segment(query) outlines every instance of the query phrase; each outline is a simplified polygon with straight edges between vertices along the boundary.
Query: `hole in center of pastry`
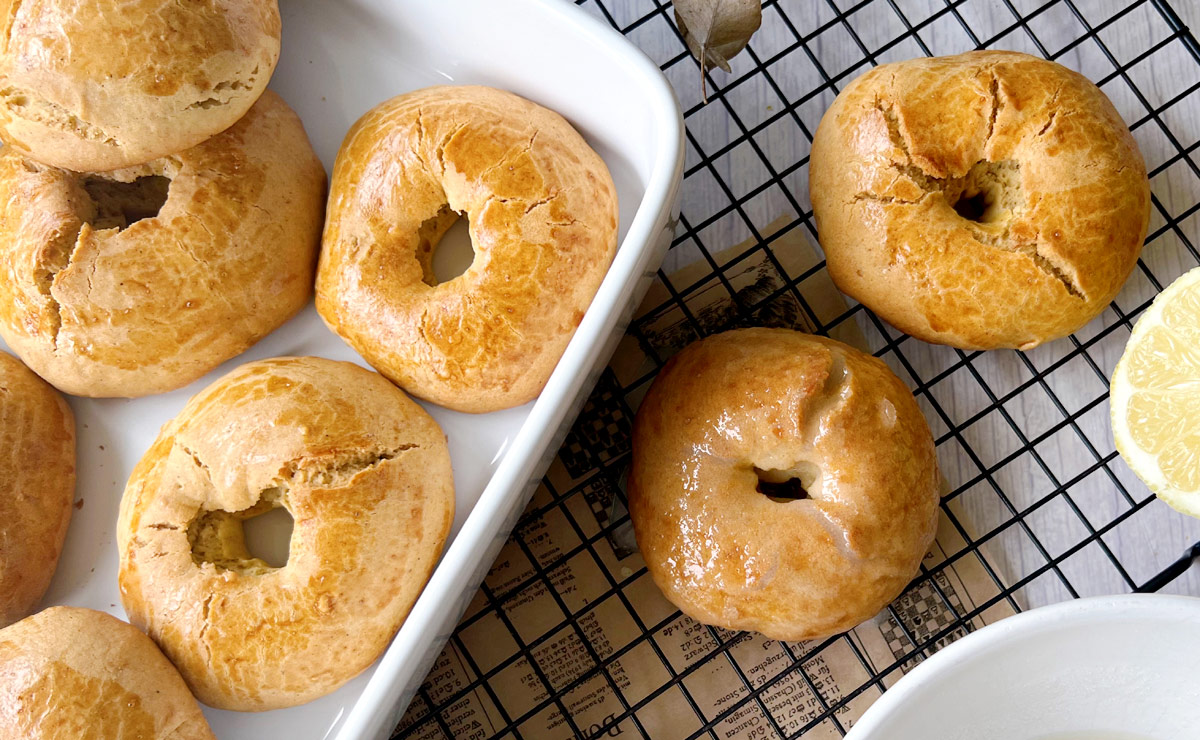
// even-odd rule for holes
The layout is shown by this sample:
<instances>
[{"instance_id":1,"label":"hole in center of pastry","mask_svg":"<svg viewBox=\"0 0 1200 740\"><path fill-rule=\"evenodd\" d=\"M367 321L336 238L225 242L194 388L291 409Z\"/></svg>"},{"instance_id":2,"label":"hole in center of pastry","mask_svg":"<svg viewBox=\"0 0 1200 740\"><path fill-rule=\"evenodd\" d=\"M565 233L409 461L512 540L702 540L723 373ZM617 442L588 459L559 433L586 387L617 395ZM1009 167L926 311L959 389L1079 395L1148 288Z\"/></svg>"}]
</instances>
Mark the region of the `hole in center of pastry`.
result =
<instances>
[{"instance_id":1,"label":"hole in center of pastry","mask_svg":"<svg viewBox=\"0 0 1200 740\"><path fill-rule=\"evenodd\" d=\"M990 205L988 195L982 191L969 196L961 197L953 206L954 210L961 216L970 221L982 223Z\"/></svg>"},{"instance_id":2,"label":"hole in center of pastry","mask_svg":"<svg viewBox=\"0 0 1200 740\"><path fill-rule=\"evenodd\" d=\"M801 462L789 469L764 469L755 467L754 472L758 479L756 490L776 502L782 503L811 498L809 491L816 482L820 471L814 464Z\"/></svg>"},{"instance_id":3,"label":"hole in center of pastry","mask_svg":"<svg viewBox=\"0 0 1200 740\"><path fill-rule=\"evenodd\" d=\"M188 536L194 562L198 565L210 562L220 568L246 574L260 574L286 565L289 557L293 520L285 505L286 493L280 489L268 489L254 506L234 513L222 510L202 511L189 525Z\"/></svg>"},{"instance_id":4,"label":"hole in center of pastry","mask_svg":"<svg viewBox=\"0 0 1200 740\"><path fill-rule=\"evenodd\" d=\"M1009 218L1013 212L1022 206L1019 166L1015 161L1007 160L998 162L982 161L974 165L963 178L945 181L945 193L951 206L959 216L969 221L982 224L996 223Z\"/></svg>"},{"instance_id":5,"label":"hole in center of pastry","mask_svg":"<svg viewBox=\"0 0 1200 740\"><path fill-rule=\"evenodd\" d=\"M171 181L167 176L149 175L126 182L109 179L99 176L88 176L83 178L82 187L92 202L94 211L87 220L95 230L116 228L121 231L137 221L156 217L167 200Z\"/></svg>"},{"instance_id":6,"label":"hole in center of pastry","mask_svg":"<svg viewBox=\"0 0 1200 740\"><path fill-rule=\"evenodd\" d=\"M247 550L252 558L260 559L273 568L280 568L287 564L289 556L289 546L294 524L291 514L284 507L276 507L262 514L243 521L244 538Z\"/></svg>"},{"instance_id":7,"label":"hole in center of pastry","mask_svg":"<svg viewBox=\"0 0 1200 740\"><path fill-rule=\"evenodd\" d=\"M418 247L417 256L422 268L423 282L432 287L449 282L465 273L471 265L475 256L469 228L469 222L466 215L453 211L447 204L437 214L423 223L418 233Z\"/></svg>"}]
</instances>

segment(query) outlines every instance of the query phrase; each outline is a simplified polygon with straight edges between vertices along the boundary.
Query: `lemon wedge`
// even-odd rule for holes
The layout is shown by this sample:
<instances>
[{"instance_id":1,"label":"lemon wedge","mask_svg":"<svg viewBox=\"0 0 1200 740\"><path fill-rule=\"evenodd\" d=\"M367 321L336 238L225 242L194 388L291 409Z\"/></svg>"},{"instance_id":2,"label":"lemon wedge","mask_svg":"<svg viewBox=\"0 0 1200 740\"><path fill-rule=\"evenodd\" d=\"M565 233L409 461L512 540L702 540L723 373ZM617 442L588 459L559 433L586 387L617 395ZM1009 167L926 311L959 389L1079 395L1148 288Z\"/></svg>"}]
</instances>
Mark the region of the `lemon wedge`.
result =
<instances>
[{"instance_id":1,"label":"lemon wedge","mask_svg":"<svg viewBox=\"0 0 1200 740\"><path fill-rule=\"evenodd\" d=\"M1200 518L1200 267L1181 276L1160 294L1136 324L1112 378L1110 400L1112 425L1116 447L1129 466L1159 498L1180 512Z\"/></svg>"}]
</instances>

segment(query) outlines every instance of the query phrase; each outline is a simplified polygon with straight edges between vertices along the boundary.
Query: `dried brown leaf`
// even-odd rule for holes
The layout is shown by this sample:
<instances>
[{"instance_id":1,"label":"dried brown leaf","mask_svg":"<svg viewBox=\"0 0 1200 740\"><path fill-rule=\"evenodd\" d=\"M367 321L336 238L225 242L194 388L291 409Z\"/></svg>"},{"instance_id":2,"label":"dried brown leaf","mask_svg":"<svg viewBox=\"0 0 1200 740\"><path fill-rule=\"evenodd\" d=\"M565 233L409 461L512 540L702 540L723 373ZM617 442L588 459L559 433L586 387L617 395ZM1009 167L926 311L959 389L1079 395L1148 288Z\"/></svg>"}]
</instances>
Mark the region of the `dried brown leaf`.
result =
<instances>
[{"instance_id":1,"label":"dried brown leaf","mask_svg":"<svg viewBox=\"0 0 1200 740\"><path fill-rule=\"evenodd\" d=\"M692 55L700 62L702 91L706 103L707 97L705 74L713 65L730 72L728 61L744 49L762 23L761 0L674 0L673 6L676 23Z\"/></svg>"}]
</instances>

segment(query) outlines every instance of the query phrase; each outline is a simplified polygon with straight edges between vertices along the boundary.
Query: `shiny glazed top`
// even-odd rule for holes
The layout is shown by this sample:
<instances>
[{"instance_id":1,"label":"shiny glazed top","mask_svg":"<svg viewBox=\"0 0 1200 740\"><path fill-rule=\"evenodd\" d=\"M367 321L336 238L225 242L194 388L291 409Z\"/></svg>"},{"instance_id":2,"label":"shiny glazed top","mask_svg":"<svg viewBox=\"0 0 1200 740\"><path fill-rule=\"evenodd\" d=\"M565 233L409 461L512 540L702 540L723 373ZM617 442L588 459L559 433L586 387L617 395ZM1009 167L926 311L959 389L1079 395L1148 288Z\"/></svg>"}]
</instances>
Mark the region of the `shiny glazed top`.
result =
<instances>
[{"instance_id":1,"label":"shiny glazed top","mask_svg":"<svg viewBox=\"0 0 1200 740\"><path fill-rule=\"evenodd\" d=\"M175 669L148 637L128 624L102 612L76 607L51 607L0 631L0 740L215 740L196 701Z\"/></svg>"},{"instance_id":2,"label":"shiny glazed top","mask_svg":"<svg viewBox=\"0 0 1200 740\"><path fill-rule=\"evenodd\" d=\"M743 329L712 336L689 346L669 361L642 402L635 421L628 503L638 543L653 579L673 603L699 621L732 629L757 631L774 639L799 640L830 635L850 628L878 613L916 574L936 529L939 481L932 437L911 393L883 362L838 342L782 329ZM798 477L808 497L781 503L758 491L760 476L774 482Z\"/></svg>"}]
</instances>

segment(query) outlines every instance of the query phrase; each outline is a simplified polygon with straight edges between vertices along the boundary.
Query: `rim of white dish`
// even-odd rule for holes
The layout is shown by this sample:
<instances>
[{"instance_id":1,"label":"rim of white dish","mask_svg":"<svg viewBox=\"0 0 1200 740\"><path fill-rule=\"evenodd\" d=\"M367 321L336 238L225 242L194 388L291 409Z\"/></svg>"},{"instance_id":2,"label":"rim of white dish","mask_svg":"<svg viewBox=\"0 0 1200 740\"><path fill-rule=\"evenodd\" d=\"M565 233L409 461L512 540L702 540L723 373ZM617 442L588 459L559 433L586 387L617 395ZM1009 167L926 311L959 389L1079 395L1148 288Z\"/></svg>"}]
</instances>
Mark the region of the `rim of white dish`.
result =
<instances>
[{"instance_id":1,"label":"rim of white dish","mask_svg":"<svg viewBox=\"0 0 1200 740\"><path fill-rule=\"evenodd\" d=\"M614 311L593 311L593 305L615 305L617 297L636 276L638 260L623 260L617 255L575 334L529 414L455 538L448 547L401 628L378 663L378 669L388 680L371 681L348 712L341 727L335 722L327 735L342 739L368 738L382 717L391 714L403 688L398 677L401 663L415 653L417 639L406 625L433 623L436 611L457 598L454 582L473 577L471 564L492 542L484 535L489 525L511 500L500 492L523 489L521 464L528 456L524 453L554 434L572 385L583 381L562 368L583 366L590 354L600 351L597 341L604 324L615 319ZM527 5L535 5L599 43L618 50L620 64L637 71L653 94L651 101L659 126L655 136L657 151L645 192L622 243L641 243L653 238L658 209L669 208L680 185L684 158L682 112L671 85L654 62L615 29L571 3L554 0L520 0ZM444 641L449 635L437 636Z\"/></svg>"},{"instance_id":2,"label":"rim of white dish","mask_svg":"<svg viewBox=\"0 0 1200 740\"><path fill-rule=\"evenodd\" d=\"M844 740L860 740L875 732L883 732L896 711L910 702L944 671L1005 645L1023 641L1034 635L1087 624L1121 621L1141 615L1152 615L1156 618L1175 618L1200 623L1200 598L1180 595L1134 593L1130 594L1082 598L1025 611L1006 618L970 633L930 656L883 693L846 734Z\"/></svg>"}]
</instances>

